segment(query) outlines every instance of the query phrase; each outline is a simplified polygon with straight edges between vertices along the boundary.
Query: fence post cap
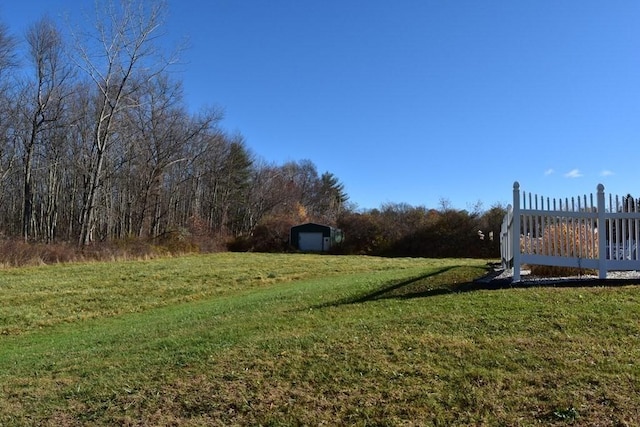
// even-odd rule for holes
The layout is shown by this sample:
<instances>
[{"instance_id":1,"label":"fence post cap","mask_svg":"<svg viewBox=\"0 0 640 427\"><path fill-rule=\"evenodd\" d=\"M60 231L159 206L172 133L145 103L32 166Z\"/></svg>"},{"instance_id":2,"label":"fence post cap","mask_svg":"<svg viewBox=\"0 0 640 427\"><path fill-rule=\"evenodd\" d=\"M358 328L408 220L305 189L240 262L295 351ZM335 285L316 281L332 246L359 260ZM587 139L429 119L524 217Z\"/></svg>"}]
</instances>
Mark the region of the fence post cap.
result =
<instances>
[{"instance_id":1,"label":"fence post cap","mask_svg":"<svg viewBox=\"0 0 640 427\"><path fill-rule=\"evenodd\" d=\"M520 185L518 181L514 181L514 182L513 186L514 190L519 189Z\"/></svg>"},{"instance_id":2,"label":"fence post cap","mask_svg":"<svg viewBox=\"0 0 640 427\"><path fill-rule=\"evenodd\" d=\"M604 185L601 183L597 185L597 191L600 192L604 192Z\"/></svg>"}]
</instances>

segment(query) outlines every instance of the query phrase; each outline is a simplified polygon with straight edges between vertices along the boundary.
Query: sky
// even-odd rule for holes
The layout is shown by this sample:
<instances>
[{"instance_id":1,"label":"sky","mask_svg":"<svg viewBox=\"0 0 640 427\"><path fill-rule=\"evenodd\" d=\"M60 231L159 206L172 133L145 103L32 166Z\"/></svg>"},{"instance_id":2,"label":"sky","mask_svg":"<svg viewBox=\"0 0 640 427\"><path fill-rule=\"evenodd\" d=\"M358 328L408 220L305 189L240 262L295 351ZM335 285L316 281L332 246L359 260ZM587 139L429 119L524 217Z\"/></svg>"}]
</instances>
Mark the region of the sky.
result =
<instances>
[{"instance_id":1,"label":"sky","mask_svg":"<svg viewBox=\"0 0 640 427\"><path fill-rule=\"evenodd\" d=\"M522 190L547 197L569 197L592 193L601 182L609 193L640 197L640 4L637 0L602 1L584 0L462 1L454 0L168 0L164 38L167 48L188 40L177 75L184 85L186 104L195 112L214 106L225 111L221 126L230 133L241 133L254 156L268 163L311 160L320 172L332 172L343 184L353 206L364 210L399 203L438 209L443 203L459 209L511 203L513 183L518 181ZM17 37L44 14L66 25L64 17L82 23L81 11L93 11L92 0L0 1L0 19Z\"/></svg>"}]
</instances>

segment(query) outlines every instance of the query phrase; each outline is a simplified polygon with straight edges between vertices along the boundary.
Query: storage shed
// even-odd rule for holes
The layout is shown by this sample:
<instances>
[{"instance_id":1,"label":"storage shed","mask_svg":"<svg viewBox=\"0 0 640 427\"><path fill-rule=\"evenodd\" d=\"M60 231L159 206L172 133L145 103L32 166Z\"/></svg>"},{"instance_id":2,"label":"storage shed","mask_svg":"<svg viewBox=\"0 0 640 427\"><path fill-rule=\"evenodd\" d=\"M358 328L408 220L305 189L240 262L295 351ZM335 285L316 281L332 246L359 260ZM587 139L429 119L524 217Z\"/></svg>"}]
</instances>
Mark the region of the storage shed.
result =
<instances>
[{"instance_id":1,"label":"storage shed","mask_svg":"<svg viewBox=\"0 0 640 427\"><path fill-rule=\"evenodd\" d=\"M334 244L339 243L343 240L343 235L342 231L336 228L324 225L313 223L307 223L291 227L290 233L290 242L292 246L301 251L318 252L328 251Z\"/></svg>"}]
</instances>

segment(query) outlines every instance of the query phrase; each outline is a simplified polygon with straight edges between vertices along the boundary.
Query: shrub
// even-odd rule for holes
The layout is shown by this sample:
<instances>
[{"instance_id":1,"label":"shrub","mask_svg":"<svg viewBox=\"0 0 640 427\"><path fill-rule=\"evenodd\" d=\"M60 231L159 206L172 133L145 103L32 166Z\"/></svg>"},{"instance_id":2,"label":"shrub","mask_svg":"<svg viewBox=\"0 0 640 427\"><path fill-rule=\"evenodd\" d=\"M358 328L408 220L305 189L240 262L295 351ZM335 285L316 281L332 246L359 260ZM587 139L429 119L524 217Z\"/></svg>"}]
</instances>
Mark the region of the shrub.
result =
<instances>
[{"instance_id":1,"label":"shrub","mask_svg":"<svg viewBox=\"0 0 640 427\"><path fill-rule=\"evenodd\" d=\"M86 246L78 246L71 243L28 243L18 239L12 239L0 240L0 266L7 267L29 266L70 262L99 261L109 261L133 259L147 259L186 253L200 252L201 248L190 239L182 239L173 234L168 234L152 242L142 239L132 238L102 242L96 242Z\"/></svg>"},{"instance_id":2,"label":"shrub","mask_svg":"<svg viewBox=\"0 0 640 427\"><path fill-rule=\"evenodd\" d=\"M380 253L385 241L384 232L384 226L378 215L371 213L344 213L338 220L337 226L343 231L346 237L341 246L342 251L348 254L371 255L376 255Z\"/></svg>"},{"instance_id":3,"label":"shrub","mask_svg":"<svg viewBox=\"0 0 640 427\"><path fill-rule=\"evenodd\" d=\"M592 227L584 223L563 223L547 225L541 237L521 236L520 241L520 249L522 253L545 255L559 255L589 259L598 258L598 235ZM531 265L531 275L547 277L557 277L593 274L593 270L581 268L538 265Z\"/></svg>"},{"instance_id":4,"label":"shrub","mask_svg":"<svg viewBox=\"0 0 640 427\"><path fill-rule=\"evenodd\" d=\"M227 249L231 251L279 252L284 252L291 249L289 243L290 228L294 225L291 219L282 217L273 217L265 220L255 228L250 236L240 236L230 240L227 244Z\"/></svg>"}]
</instances>

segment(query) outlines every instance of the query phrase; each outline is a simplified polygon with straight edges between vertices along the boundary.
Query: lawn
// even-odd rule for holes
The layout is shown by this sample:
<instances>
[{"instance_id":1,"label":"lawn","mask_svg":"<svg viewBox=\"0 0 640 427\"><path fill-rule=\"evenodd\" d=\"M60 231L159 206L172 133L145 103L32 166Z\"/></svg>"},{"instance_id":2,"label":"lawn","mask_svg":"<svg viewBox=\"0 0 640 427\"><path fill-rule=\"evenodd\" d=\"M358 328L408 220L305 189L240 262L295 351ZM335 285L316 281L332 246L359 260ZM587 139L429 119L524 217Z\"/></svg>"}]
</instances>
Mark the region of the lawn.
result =
<instances>
[{"instance_id":1,"label":"lawn","mask_svg":"<svg viewBox=\"0 0 640 427\"><path fill-rule=\"evenodd\" d=\"M183 426L226 425L640 425L640 286L537 287L490 290L477 288L470 281L484 274L486 261L459 259L426 259L223 253L146 261L58 265L0 271L0 425L62 426L113 425Z\"/></svg>"}]
</instances>

